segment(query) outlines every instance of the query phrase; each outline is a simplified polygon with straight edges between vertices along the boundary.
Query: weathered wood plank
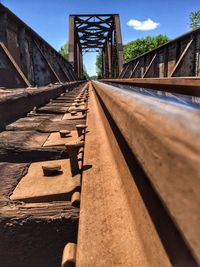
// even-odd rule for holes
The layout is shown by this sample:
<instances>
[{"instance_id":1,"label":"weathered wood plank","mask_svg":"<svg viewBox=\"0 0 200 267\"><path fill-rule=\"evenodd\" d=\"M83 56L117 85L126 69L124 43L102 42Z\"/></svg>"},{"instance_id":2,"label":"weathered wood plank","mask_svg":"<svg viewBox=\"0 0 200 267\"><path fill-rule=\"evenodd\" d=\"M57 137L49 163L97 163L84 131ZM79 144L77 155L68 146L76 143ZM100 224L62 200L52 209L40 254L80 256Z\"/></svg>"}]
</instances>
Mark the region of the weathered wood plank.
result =
<instances>
[{"instance_id":1,"label":"weathered wood plank","mask_svg":"<svg viewBox=\"0 0 200 267\"><path fill-rule=\"evenodd\" d=\"M47 148L41 147L27 147L19 146L4 144L0 144L0 161L5 162L20 162L22 163L40 161L47 160L60 159L67 158L68 156L67 152L65 147L51 147Z\"/></svg>"}]
</instances>

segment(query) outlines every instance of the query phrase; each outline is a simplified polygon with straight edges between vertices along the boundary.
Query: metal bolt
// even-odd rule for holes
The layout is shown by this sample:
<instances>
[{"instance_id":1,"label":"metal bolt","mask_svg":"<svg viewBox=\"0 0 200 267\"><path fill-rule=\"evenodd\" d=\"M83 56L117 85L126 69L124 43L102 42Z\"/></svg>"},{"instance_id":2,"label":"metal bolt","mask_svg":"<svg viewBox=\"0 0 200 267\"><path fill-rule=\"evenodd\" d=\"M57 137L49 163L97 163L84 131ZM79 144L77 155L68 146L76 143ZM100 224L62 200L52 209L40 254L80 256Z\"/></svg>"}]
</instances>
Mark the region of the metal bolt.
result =
<instances>
[{"instance_id":1,"label":"metal bolt","mask_svg":"<svg viewBox=\"0 0 200 267\"><path fill-rule=\"evenodd\" d=\"M62 173L62 170L61 165L56 165L52 166L42 166L44 176L54 176L58 175Z\"/></svg>"},{"instance_id":2,"label":"metal bolt","mask_svg":"<svg viewBox=\"0 0 200 267\"><path fill-rule=\"evenodd\" d=\"M71 202L72 206L79 208L80 208L80 192L77 192L73 193L73 194L71 198Z\"/></svg>"},{"instance_id":3,"label":"metal bolt","mask_svg":"<svg viewBox=\"0 0 200 267\"><path fill-rule=\"evenodd\" d=\"M60 132L60 137L63 138L70 134L71 132L67 130L60 130L59 134Z\"/></svg>"},{"instance_id":4,"label":"metal bolt","mask_svg":"<svg viewBox=\"0 0 200 267\"><path fill-rule=\"evenodd\" d=\"M68 243L64 248L62 259L62 262L61 267L73 267L71 266L75 267L76 261L76 244L74 243Z\"/></svg>"},{"instance_id":5,"label":"metal bolt","mask_svg":"<svg viewBox=\"0 0 200 267\"><path fill-rule=\"evenodd\" d=\"M71 116L73 116L77 115L77 112L76 111L72 111L70 112Z\"/></svg>"},{"instance_id":6,"label":"metal bolt","mask_svg":"<svg viewBox=\"0 0 200 267\"><path fill-rule=\"evenodd\" d=\"M87 126L83 124L78 124L80 125L76 125L77 132L79 137L80 137L84 134L87 127Z\"/></svg>"},{"instance_id":7,"label":"metal bolt","mask_svg":"<svg viewBox=\"0 0 200 267\"><path fill-rule=\"evenodd\" d=\"M88 108L82 108L81 110L80 108L80 112L82 112L82 115L86 115L86 114L88 110Z\"/></svg>"}]
</instances>

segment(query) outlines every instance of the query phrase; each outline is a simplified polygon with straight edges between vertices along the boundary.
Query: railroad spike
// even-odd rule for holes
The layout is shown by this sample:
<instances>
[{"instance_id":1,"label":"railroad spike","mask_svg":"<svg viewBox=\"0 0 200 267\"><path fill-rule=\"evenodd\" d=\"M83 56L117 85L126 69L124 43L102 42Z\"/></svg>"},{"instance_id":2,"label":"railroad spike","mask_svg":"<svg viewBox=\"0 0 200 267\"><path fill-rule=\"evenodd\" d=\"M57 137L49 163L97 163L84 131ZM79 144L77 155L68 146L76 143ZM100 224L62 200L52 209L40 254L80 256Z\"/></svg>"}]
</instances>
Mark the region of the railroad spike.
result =
<instances>
[{"instance_id":1,"label":"railroad spike","mask_svg":"<svg viewBox=\"0 0 200 267\"><path fill-rule=\"evenodd\" d=\"M75 267L76 261L76 244L74 243L68 243L64 248L63 254L62 257L62 262L61 267Z\"/></svg>"},{"instance_id":2,"label":"railroad spike","mask_svg":"<svg viewBox=\"0 0 200 267\"><path fill-rule=\"evenodd\" d=\"M84 147L84 141L76 140L78 141L73 141L66 144L65 145L67 151L69 156L71 169L72 176L74 176L80 172L80 170L78 160L78 155L80 148Z\"/></svg>"}]
</instances>

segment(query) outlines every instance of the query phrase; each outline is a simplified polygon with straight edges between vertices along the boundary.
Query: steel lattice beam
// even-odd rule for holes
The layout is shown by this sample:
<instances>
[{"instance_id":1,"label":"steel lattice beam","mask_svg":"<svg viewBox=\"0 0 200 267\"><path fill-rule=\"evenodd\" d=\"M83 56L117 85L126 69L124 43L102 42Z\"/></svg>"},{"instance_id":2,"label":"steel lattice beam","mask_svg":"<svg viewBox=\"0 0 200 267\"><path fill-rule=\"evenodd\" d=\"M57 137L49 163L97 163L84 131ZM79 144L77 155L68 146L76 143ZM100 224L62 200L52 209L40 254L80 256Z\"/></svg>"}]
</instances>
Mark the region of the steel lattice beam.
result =
<instances>
[{"instance_id":1,"label":"steel lattice beam","mask_svg":"<svg viewBox=\"0 0 200 267\"><path fill-rule=\"evenodd\" d=\"M84 15L70 15L70 20L69 53L69 60L73 65L75 71L80 79L84 78L83 75L83 67L80 62L82 55L83 51L86 52L102 51L102 66L103 64L102 76L105 78L117 77L121 71L123 66L123 56L120 24L119 19L119 15L115 14L88 14Z\"/></svg>"}]
</instances>

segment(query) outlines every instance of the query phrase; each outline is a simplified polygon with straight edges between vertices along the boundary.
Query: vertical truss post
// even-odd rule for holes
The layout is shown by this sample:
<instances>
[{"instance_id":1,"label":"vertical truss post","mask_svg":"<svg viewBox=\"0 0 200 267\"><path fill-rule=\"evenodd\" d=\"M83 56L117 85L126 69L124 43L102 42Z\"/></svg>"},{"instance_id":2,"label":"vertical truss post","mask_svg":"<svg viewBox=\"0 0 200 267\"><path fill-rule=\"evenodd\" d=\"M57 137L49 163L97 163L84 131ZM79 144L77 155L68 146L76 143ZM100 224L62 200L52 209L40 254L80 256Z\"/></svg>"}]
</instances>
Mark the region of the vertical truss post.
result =
<instances>
[{"instance_id":1,"label":"vertical truss post","mask_svg":"<svg viewBox=\"0 0 200 267\"><path fill-rule=\"evenodd\" d=\"M78 41L76 44L76 49L77 47L76 52L76 61L74 65L76 66L75 70L76 68L76 72L77 74L79 80L80 78L80 49Z\"/></svg>"},{"instance_id":2,"label":"vertical truss post","mask_svg":"<svg viewBox=\"0 0 200 267\"><path fill-rule=\"evenodd\" d=\"M105 52L106 60L105 58L106 62L105 60L106 70L106 74L105 72L106 78L109 78L111 73L111 62L110 47L109 40L107 40L105 44Z\"/></svg>"},{"instance_id":3,"label":"vertical truss post","mask_svg":"<svg viewBox=\"0 0 200 267\"><path fill-rule=\"evenodd\" d=\"M69 44L68 48L69 52L68 56L68 60L72 65L74 68L75 58L75 17L73 16L69 16Z\"/></svg>"},{"instance_id":4,"label":"vertical truss post","mask_svg":"<svg viewBox=\"0 0 200 267\"><path fill-rule=\"evenodd\" d=\"M113 49L114 44L113 41L113 32L112 30L111 37L111 41L110 39L111 45L111 50L110 48L111 52L111 78L114 77L114 74L113 65L114 67L113 62L114 64L113 59L113 54L114 56Z\"/></svg>"},{"instance_id":5,"label":"vertical truss post","mask_svg":"<svg viewBox=\"0 0 200 267\"><path fill-rule=\"evenodd\" d=\"M82 50L80 46L80 78L83 79L84 78L83 67L83 61Z\"/></svg>"},{"instance_id":6,"label":"vertical truss post","mask_svg":"<svg viewBox=\"0 0 200 267\"><path fill-rule=\"evenodd\" d=\"M79 73L78 75L78 70L79 60L78 62L79 58L78 60L79 55L78 52L79 49L78 44L78 40L77 33L75 30L75 34L74 49L74 61L73 66L74 64L74 70L78 77Z\"/></svg>"},{"instance_id":7,"label":"vertical truss post","mask_svg":"<svg viewBox=\"0 0 200 267\"><path fill-rule=\"evenodd\" d=\"M80 43L78 41L77 46L77 69L78 79L83 79L83 64L82 55L82 51Z\"/></svg>"},{"instance_id":8,"label":"vertical truss post","mask_svg":"<svg viewBox=\"0 0 200 267\"><path fill-rule=\"evenodd\" d=\"M116 75L118 78L119 72L120 74L123 68L124 59L123 56L123 50L122 39L120 23L120 19L119 15L115 15L114 17L115 23L116 39L117 56L118 64L118 69Z\"/></svg>"},{"instance_id":9,"label":"vertical truss post","mask_svg":"<svg viewBox=\"0 0 200 267\"><path fill-rule=\"evenodd\" d=\"M117 73L118 74L119 67L118 69L118 59L117 46L116 33L116 29L114 30L113 45L113 78L114 78L118 77Z\"/></svg>"},{"instance_id":10,"label":"vertical truss post","mask_svg":"<svg viewBox=\"0 0 200 267\"><path fill-rule=\"evenodd\" d=\"M109 41L108 41L107 45L108 55L108 78L111 78L111 69L112 65L111 60L111 45Z\"/></svg>"},{"instance_id":11,"label":"vertical truss post","mask_svg":"<svg viewBox=\"0 0 200 267\"><path fill-rule=\"evenodd\" d=\"M103 60L103 64L101 65L103 65L103 69L102 74L103 74L103 78L106 78L106 55L105 48L103 48L102 55Z\"/></svg>"}]
</instances>

